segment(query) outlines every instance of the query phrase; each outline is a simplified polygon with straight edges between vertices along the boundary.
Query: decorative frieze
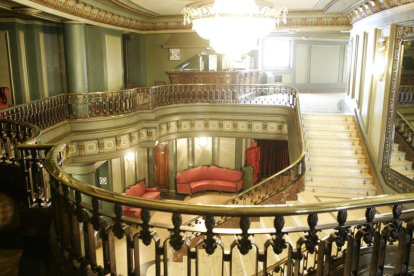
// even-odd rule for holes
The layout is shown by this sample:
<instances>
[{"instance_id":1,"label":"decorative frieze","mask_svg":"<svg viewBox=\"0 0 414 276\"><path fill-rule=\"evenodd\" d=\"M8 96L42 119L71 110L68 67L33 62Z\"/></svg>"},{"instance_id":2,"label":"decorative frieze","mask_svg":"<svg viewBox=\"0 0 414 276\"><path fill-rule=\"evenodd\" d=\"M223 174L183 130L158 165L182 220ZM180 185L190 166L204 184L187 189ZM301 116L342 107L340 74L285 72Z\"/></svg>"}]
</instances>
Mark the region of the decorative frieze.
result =
<instances>
[{"instance_id":1,"label":"decorative frieze","mask_svg":"<svg viewBox=\"0 0 414 276\"><path fill-rule=\"evenodd\" d=\"M130 133L108 137L89 140L77 141L72 141L68 146L68 156L79 156L108 153L117 151L132 147L144 142L154 142L160 138L173 134L179 133L210 132L214 135L218 132L231 133L243 133L270 134L274 135L279 134L286 135L288 132L287 123L282 121L267 121L225 120L209 120L176 120L160 124L158 128L144 128Z\"/></svg>"},{"instance_id":2,"label":"decorative frieze","mask_svg":"<svg viewBox=\"0 0 414 276\"><path fill-rule=\"evenodd\" d=\"M409 4L414 2L414 0L372 0L364 3L354 8L346 13L350 23L353 24L362 19L379 12L382 11L399 6Z\"/></svg>"},{"instance_id":3,"label":"decorative frieze","mask_svg":"<svg viewBox=\"0 0 414 276\"><path fill-rule=\"evenodd\" d=\"M128 30L140 32L173 31L183 31L192 29L192 25L188 24L184 25L182 15L158 15L147 12L134 9L134 11L139 17L129 17L123 14L118 14L113 11L103 9L102 6L99 7L91 5L81 0L27 0L27 2L34 2L50 9L52 9L81 18L85 20L92 21L102 24L106 24ZM281 24L280 28L290 28L317 27L321 28L328 27L349 27L350 25L347 18L336 15L328 16L322 12L305 14L301 13L289 12L286 24ZM114 3L120 4L118 0Z\"/></svg>"}]
</instances>

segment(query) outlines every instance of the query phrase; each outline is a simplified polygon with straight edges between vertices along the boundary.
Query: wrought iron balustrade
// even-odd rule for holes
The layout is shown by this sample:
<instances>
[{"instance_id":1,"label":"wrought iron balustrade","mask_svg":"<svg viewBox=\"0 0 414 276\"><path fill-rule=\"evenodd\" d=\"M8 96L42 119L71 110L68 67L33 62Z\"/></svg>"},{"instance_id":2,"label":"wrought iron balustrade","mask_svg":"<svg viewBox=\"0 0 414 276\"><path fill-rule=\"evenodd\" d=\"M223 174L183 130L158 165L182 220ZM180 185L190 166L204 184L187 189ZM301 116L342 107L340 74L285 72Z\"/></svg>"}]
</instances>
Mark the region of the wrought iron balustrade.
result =
<instances>
[{"instance_id":1,"label":"wrought iron balustrade","mask_svg":"<svg viewBox=\"0 0 414 276\"><path fill-rule=\"evenodd\" d=\"M296 104L296 89L288 86L278 85L229 85L207 84L189 84L187 85L170 85L140 88L116 91L64 94L5 109L0 111L0 118L30 123L44 129L54 125L67 119L85 119L98 117L122 115L128 114L143 110L152 110L156 108L170 105L196 103L256 104L288 106L294 108Z\"/></svg>"},{"instance_id":2,"label":"wrought iron balustrade","mask_svg":"<svg viewBox=\"0 0 414 276\"><path fill-rule=\"evenodd\" d=\"M398 104L401 105L409 105L414 104L414 86L410 85L402 85L400 86L399 87L399 93Z\"/></svg>"},{"instance_id":3,"label":"wrought iron balustrade","mask_svg":"<svg viewBox=\"0 0 414 276\"><path fill-rule=\"evenodd\" d=\"M394 264L394 275L407 275L410 269L410 256L414 225L414 210L402 211L405 205L414 202L414 194L387 195L353 199L341 202L306 204L292 206L280 205L193 205L179 202L165 201L156 201L117 194L84 184L67 176L59 166L56 159L65 145L61 145L49 152L46 161L46 166L51 175L52 197L54 216L54 229L62 248L82 274L95 273L99 275L174 275L177 268L184 275L202 275L204 270L214 271L212 275L240 275L240 262L235 254L240 254L254 275L259 275L260 270L267 271L267 275L330 275L331 267L337 262L342 262L344 267L344 275L358 275L359 269L358 263L361 250L367 247L373 248L369 275L381 275L384 269L386 252L388 247L397 247L398 255ZM142 209L141 219L126 217L123 213L123 205ZM204 217L203 224L187 225L183 223L183 215L194 215ZM308 224L300 227L289 227L286 222L292 220L293 216L305 216ZM232 218L232 224L217 226L216 217ZM259 219L264 220L272 220L273 226L262 227L254 222ZM275 256L286 256L285 262L273 268ZM97 251L95 237L98 231L102 240L102 249ZM376 215L377 208L389 206L390 213ZM325 223L319 221L327 215L336 217L331 222ZM362 219L348 219L348 216L356 217L362 209ZM83 197L91 197L91 204L84 203ZM109 203L113 205L112 211L102 207ZM214 258L214 263L209 266L207 258ZM158 214L162 215L162 220L153 220ZM330 234L327 238L322 238L321 232ZM150 273L149 265L153 265L153 274Z\"/></svg>"},{"instance_id":4,"label":"wrought iron balustrade","mask_svg":"<svg viewBox=\"0 0 414 276\"><path fill-rule=\"evenodd\" d=\"M47 197L31 198L29 202L44 206L52 202L54 234L62 250L73 265L84 275L151 275L151 268L154 275L173 275L179 266L183 275L201 275L208 269L211 275L236 275L243 265L257 275L263 270L268 275L330 275L332 265L340 260L344 266L344 275L358 275L361 250L365 247L373 248L370 271L370 275L383 275L385 263L385 251L392 246L398 248L394 268L394 275L408 275L410 269L410 256L414 225L414 210L401 211L414 201L414 194L405 194L354 199L341 202L297 205L291 206L270 204L257 206L275 192L298 181L305 171L304 158L305 147L300 116L299 105L295 91L275 93L284 96L277 100L260 90L245 92L247 101L234 103L271 104L288 106L296 109L296 124L301 155L290 167L252 188L234 202L224 205L192 205L178 202L150 200L122 195L87 185L72 178L62 170L61 165L65 155L66 145L57 145L51 149L46 145L18 145L27 157L27 164L24 168L43 168L38 172L50 181L51 202ZM165 90L148 94L148 103L137 104L151 109L167 105L187 103L188 98L196 97L196 103L208 103L209 95L199 96L194 92L171 98ZM85 118L110 115L103 110L114 112L134 112L134 105L116 103L118 109L106 109L108 106L90 108L91 98L85 98L89 108L72 114ZM3 123L2 132L7 132L5 142L13 141L15 127L26 124L15 122ZM214 103L233 103L234 96L241 97L241 92L234 93L226 89L227 94L214 98ZM141 219L124 216L124 205L142 209ZM288 222L294 217L306 217L307 224L300 227L291 227ZM183 222L186 215L203 218L200 223L188 224ZM24 154L12 161L12 147L5 163L24 163ZM377 208L389 206L392 211L388 214L376 215ZM266 227L256 224L258 220L272 220L272 225ZM365 218L356 220L347 216L355 217L358 210L363 210ZM275 267L275 255L286 260ZM320 221L333 215L335 219L328 223ZM235 254L240 254L246 263L242 265ZM101 246L97 247L96 234L101 238ZM209 266L207 260L214 257L215 263ZM31 132L27 130L28 135L37 136ZM331 234L325 239L325 233Z\"/></svg>"},{"instance_id":5,"label":"wrought iron balustrade","mask_svg":"<svg viewBox=\"0 0 414 276\"><path fill-rule=\"evenodd\" d=\"M0 165L4 176L3 180L5 184L10 186L24 183L25 187L21 187L27 194L27 200L29 208L34 208L48 207L50 204L50 198L48 178L48 174L43 165L46 154L54 145L43 144L39 145L39 140L41 133L39 128L31 124L4 119L0 119L1 145L0 149L2 157Z\"/></svg>"},{"instance_id":6,"label":"wrought iron balustrade","mask_svg":"<svg viewBox=\"0 0 414 276\"><path fill-rule=\"evenodd\" d=\"M397 115L395 128L401 135L407 143L413 150L414 148L414 128L410 122L399 112L397 110Z\"/></svg>"}]
</instances>

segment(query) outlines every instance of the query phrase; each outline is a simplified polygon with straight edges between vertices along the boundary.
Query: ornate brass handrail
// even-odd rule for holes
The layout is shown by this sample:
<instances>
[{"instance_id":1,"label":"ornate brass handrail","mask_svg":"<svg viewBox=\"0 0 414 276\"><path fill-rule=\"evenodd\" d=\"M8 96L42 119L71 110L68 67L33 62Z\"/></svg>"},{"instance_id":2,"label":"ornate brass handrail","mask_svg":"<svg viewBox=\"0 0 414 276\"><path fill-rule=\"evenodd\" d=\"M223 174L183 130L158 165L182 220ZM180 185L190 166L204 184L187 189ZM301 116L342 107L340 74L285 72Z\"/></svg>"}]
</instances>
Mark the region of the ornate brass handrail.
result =
<instances>
[{"instance_id":1,"label":"ornate brass handrail","mask_svg":"<svg viewBox=\"0 0 414 276\"><path fill-rule=\"evenodd\" d=\"M62 250L80 272L86 275L91 271L101 275L119 275L121 266L116 264L116 255L121 252L115 244L115 239L124 240L127 251L126 262L122 274L127 275L141 274L137 270L146 269L140 262L140 256L154 255L155 275L161 275L162 267L165 275L169 275L169 261L188 260L183 265L187 270L187 275L191 275L192 271L200 269L199 260L204 256L198 253L201 249L211 256L216 250L223 250L219 257L224 271L225 263L230 264L230 275L233 267L233 250L245 255L254 249L256 257L253 261L256 268L254 275L258 275L258 268L261 264L265 271L268 267L268 252L271 248L278 255L286 251L288 257L283 268L287 270L282 275L304 275L308 272L317 271L317 275L328 275L321 270L329 271L331 260L344 257L346 275L358 274L358 262L360 249L364 246L372 246L378 253L371 262L371 270L376 276L383 266L380 256L386 251L388 244L399 244L395 267L395 274L407 272L408 265L405 254L411 247L414 227L412 210L402 212L403 204L414 202L414 194L387 195L352 199L346 201L295 205L210 205L191 205L179 202L157 201L114 193L85 184L72 178L60 167L66 144L60 144L50 150L44 158L47 149L36 145L31 149L25 149L33 152L28 160L34 166L46 167L51 179L51 187L54 233ZM250 217L274 217L273 228L250 229ZM182 225L182 214L205 216L204 227L190 227ZM234 218L239 221L239 227L217 228L214 218L218 216ZM285 216L307 216L307 226L295 227L285 227ZM170 214L172 223L151 221L151 211L160 211ZM337 213L336 221L328 224L318 224L318 214L331 212ZM347 221L347 211L355 209L365 209L365 219ZM141 219L125 217L124 207L135 207L141 209ZM102 245L103 265L98 264L95 236L99 230ZM306 148L301 127L300 110L296 117L301 149L301 157ZM375 216L376 208L382 206L392 206L392 214ZM252 241L253 235L269 235L263 244L263 250ZM302 232L306 234L289 243L283 237L293 232ZM332 238L325 240L318 238L317 231L330 229ZM298 111L300 107L295 94L289 103ZM112 210L104 209L101 201L114 204ZM41 202L42 198L37 196L39 206L48 205L49 201ZM91 204L84 202L83 196L90 197ZM230 242L223 237L233 237ZM194 238L195 233L203 236ZM157 231L165 231L160 236ZM301 254L306 247L306 255ZM153 241L155 247L149 247Z\"/></svg>"},{"instance_id":2,"label":"ornate brass handrail","mask_svg":"<svg viewBox=\"0 0 414 276\"><path fill-rule=\"evenodd\" d=\"M228 205L233 204L244 197L248 196L250 194L254 191L265 185L273 180L276 180L276 178L281 177L286 173L290 171L294 168L300 164L302 164L301 172L299 173L299 177L304 173L305 169L304 160L306 152L306 145L304 137L303 126L301 114L300 109L300 102L299 97L297 97L296 108L296 118L298 122L297 124L297 128L299 131L299 138L300 142L299 147L301 151L299 157L293 162L289 166L273 175L263 180L251 187L245 190L222 203L221 205ZM254 202L254 205L257 205L265 201L275 195L271 193L266 197L264 197L258 201ZM191 225L198 221L202 217L196 217L185 223L187 225ZM297 96L299 93L297 91Z\"/></svg>"}]
</instances>

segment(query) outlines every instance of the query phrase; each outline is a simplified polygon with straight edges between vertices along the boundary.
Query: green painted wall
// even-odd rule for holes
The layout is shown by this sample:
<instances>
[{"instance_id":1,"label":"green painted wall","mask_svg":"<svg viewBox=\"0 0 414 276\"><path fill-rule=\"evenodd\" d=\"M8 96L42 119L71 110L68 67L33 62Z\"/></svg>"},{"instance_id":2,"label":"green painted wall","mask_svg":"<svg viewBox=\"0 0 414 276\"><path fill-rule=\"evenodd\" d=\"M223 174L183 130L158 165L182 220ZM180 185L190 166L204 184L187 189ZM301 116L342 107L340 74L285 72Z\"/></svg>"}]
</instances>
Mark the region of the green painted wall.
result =
<instances>
[{"instance_id":1,"label":"green painted wall","mask_svg":"<svg viewBox=\"0 0 414 276\"><path fill-rule=\"evenodd\" d=\"M60 94L66 92L66 83L64 71L63 48L61 41L63 35L61 26L57 25L46 25L39 22L35 24L24 24L21 22L6 22L0 24L0 30L4 31L8 31L9 36L10 50L12 64L13 80L15 89L14 93L16 102L15 104L21 104L26 102L24 90L24 81L22 47L25 47L28 81L31 101L43 98L45 97L45 84L49 92L49 96ZM41 47L44 47L45 58L44 56L46 70L42 70L42 64ZM24 33L24 39L25 45L22 45L19 36L20 31ZM40 34L44 35L44 44L41 46ZM47 82L44 82L44 71L47 75Z\"/></svg>"},{"instance_id":2,"label":"green painted wall","mask_svg":"<svg viewBox=\"0 0 414 276\"><path fill-rule=\"evenodd\" d=\"M198 47L186 47L184 48L176 47L181 49L181 61L169 61L169 49L161 47L164 45L172 38L176 41L180 41L180 38L187 40L189 34L179 34L150 34L146 35L146 59L147 75L147 79L146 86L153 86L155 81L165 81L168 85L169 79L167 71L172 71L175 67L197 54L201 54L201 52L206 50L206 48ZM194 32L194 40L198 40Z\"/></svg>"},{"instance_id":3,"label":"green painted wall","mask_svg":"<svg viewBox=\"0 0 414 276\"><path fill-rule=\"evenodd\" d=\"M120 36L122 42L122 31L114 30L109 29L100 27L92 26L86 26L86 43L87 61L89 88L89 92L104 91L108 91L108 80L106 66L106 56L107 54L106 49L105 36L107 35Z\"/></svg>"},{"instance_id":4,"label":"green painted wall","mask_svg":"<svg viewBox=\"0 0 414 276\"><path fill-rule=\"evenodd\" d=\"M130 35L127 35L126 43L127 51L127 56L126 60L127 64L127 84L136 84L143 87L147 86L147 60L146 56L147 46L147 36L140 34L134 34Z\"/></svg>"}]
</instances>

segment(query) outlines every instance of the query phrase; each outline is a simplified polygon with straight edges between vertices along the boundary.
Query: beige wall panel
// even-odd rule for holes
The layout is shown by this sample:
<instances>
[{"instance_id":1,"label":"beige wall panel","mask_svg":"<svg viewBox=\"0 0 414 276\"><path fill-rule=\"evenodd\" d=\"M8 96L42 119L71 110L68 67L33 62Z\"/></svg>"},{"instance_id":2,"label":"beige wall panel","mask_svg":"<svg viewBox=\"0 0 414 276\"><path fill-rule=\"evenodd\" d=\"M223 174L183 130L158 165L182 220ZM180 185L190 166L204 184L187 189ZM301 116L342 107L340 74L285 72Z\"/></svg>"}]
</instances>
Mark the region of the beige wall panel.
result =
<instances>
[{"instance_id":1,"label":"beige wall panel","mask_svg":"<svg viewBox=\"0 0 414 276\"><path fill-rule=\"evenodd\" d=\"M372 68L375 49L375 30L371 30L368 34L367 48L366 55L365 72L365 76L361 98L361 108L360 112L363 123L366 129L369 127L368 121L369 119L369 114L370 100L372 85Z\"/></svg>"},{"instance_id":2,"label":"beige wall panel","mask_svg":"<svg viewBox=\"0 0 414 276\"><path fill-rule=\"evenodd\" d=\"M112 179L112 183L113 191L118 193L122 193L123 191L122 179L121 174L121 162L120 158L116 158L111 160L111 169L112 169L111 173Z\"/></svg>"},{"instance_id":3,"label":"beige wall panel","mask_svg":"<svg viewBox=\"0 0 414 276\"><path fill-rule=\"evenodd\" d=\"M362 69L364 62L363 63L364 51L364 41L365 43L364 37L364 33L360 34L360 35L358 47L358 53L356 62L357 64L355 79L355 93L354 93L358 106L360 106L359 103L360 96L361 78Z\"/></svg>"},{"instance_id":4,"label":"beige wall panel","mask_svg":"<svg viewBox=\"0 0 414 276\"><path fill-rule=\"evenodd\" d=\"M180 172L185 170L188 169L188 139L186 138L182 138L184 139L177 139L177 172Z\"/></svg>"},{"instance_id":5,"label":"beige wall panel","mask_svg":"<svg viewBox=\"0 0 414 276\"><path fill-rule=\"evenodd\" d=\"M42 70L43 88L44 92L43 90L44 97L49 97L48 77L47 69L47 55L45 47L45 34L43 33L39 33L39 42L40 46L41 64Z\"/></svg>"},{"instance_id":6,"label":"beige wall panel","mask_svg":"<svg viewBox=\"0 0 414 276\"><path fill-rule=\"evenodd\" d=\"M219 138L218 161L218 165L222 167L234 169L235 167L235 138Z\"/></svg>"},{"instance_id":7,"label":"beige wall panel","mask_svg":"<svg viewBox=\"0 0 414 276\"><path fill-rule=\"evenodd\" d=\"M125 155L124 159L125 169L125 186L127 187L136 183L135 162L135 157L134 160L129 161L127 157Z\"/></svg>"},{"instance_id":8,"label":"beige wall panel","mask_svg":"<svg viewBox=\"0 0 414 276\"><path fill-rule=\"evenodd\" d=\"M375 160L379 161L378 160L381 145L380 144L382 133L381 134L382 124L382 120L385 110L383 110L384 100L384 94L385 88L383 82L377 82L376 88L374 94L372 94L373 99L370 118L369 137L375 156L374 155Z\"/></svg>"},{"instance_id":9,"label":"beige wall panel","mask_svg":"<svg viewBox=\"0 0 414 276\"><path fill-rule=\"evenodd\" d=\"M348 71L347 73L348 67L348 47L351 47L347 45L345 45L344 48L344 55L343 70L342 83L346 83L347 79Z\"/></svg>"},{"instance_id":10,"label":"beige wall panel","mask_svg":"<svg viewBox=\"0 0 414 276\"><path fill-rule=\"evenodd\" d=\"M123 85L123 76L122 53L122 42L120 36L106 35L105 37L106 45L107 79L108 83L107 84L108 90L117 90L122 89Z\"/></svg>"},{"instance_id":11,"label":"beige wall panel","mask_svg":"<svg viewBox=\"0 0 414 276\"><path fill-rule=\"evenodd\" d=\"M147 158L147 148L138 148L137 152L137 156L136 160L137 164L137 168L138 172L137 173L137 180L140 180L145 178L147 183L148 183L148 179Z\"/></svg>"},{"instance_id":12,"label":"beige wall panel","mask_svg":"<svg viewBox=\"0 0 414 276\"><path fill-rule=\"evenodd\" d=\"M296 71L295 80L296 84L306 84L307 82L308 70L308 65L309 45L307 44L297 44L296 53Z\"/></svg>"},{"instance_id":13,"label":"beige wall panel","mask_svg":"<svg viewBox=\"0 0 414 276\"><path fill-rule=\"evenodd\" d=\"M207 137L207 145L203 146L200 143L200 139L201 138L197 137L193 140L195 140L194 150L195 156L195 163L194 165L195 167L203 165L211 165L212 163L212 139L211 137Z\"/></svg>"},{"instance_id":14,"label":"beige wall panel","mask_svg":"<svg viewBox=\"0 0 414 276\"><path fill-rule=\"evenodd\" d=\"M319 84L338 83L339 81L340 66L341 46L331 45L313 45L312 48L310 81L311 84Z\"/></svg>"}]
</instances>

